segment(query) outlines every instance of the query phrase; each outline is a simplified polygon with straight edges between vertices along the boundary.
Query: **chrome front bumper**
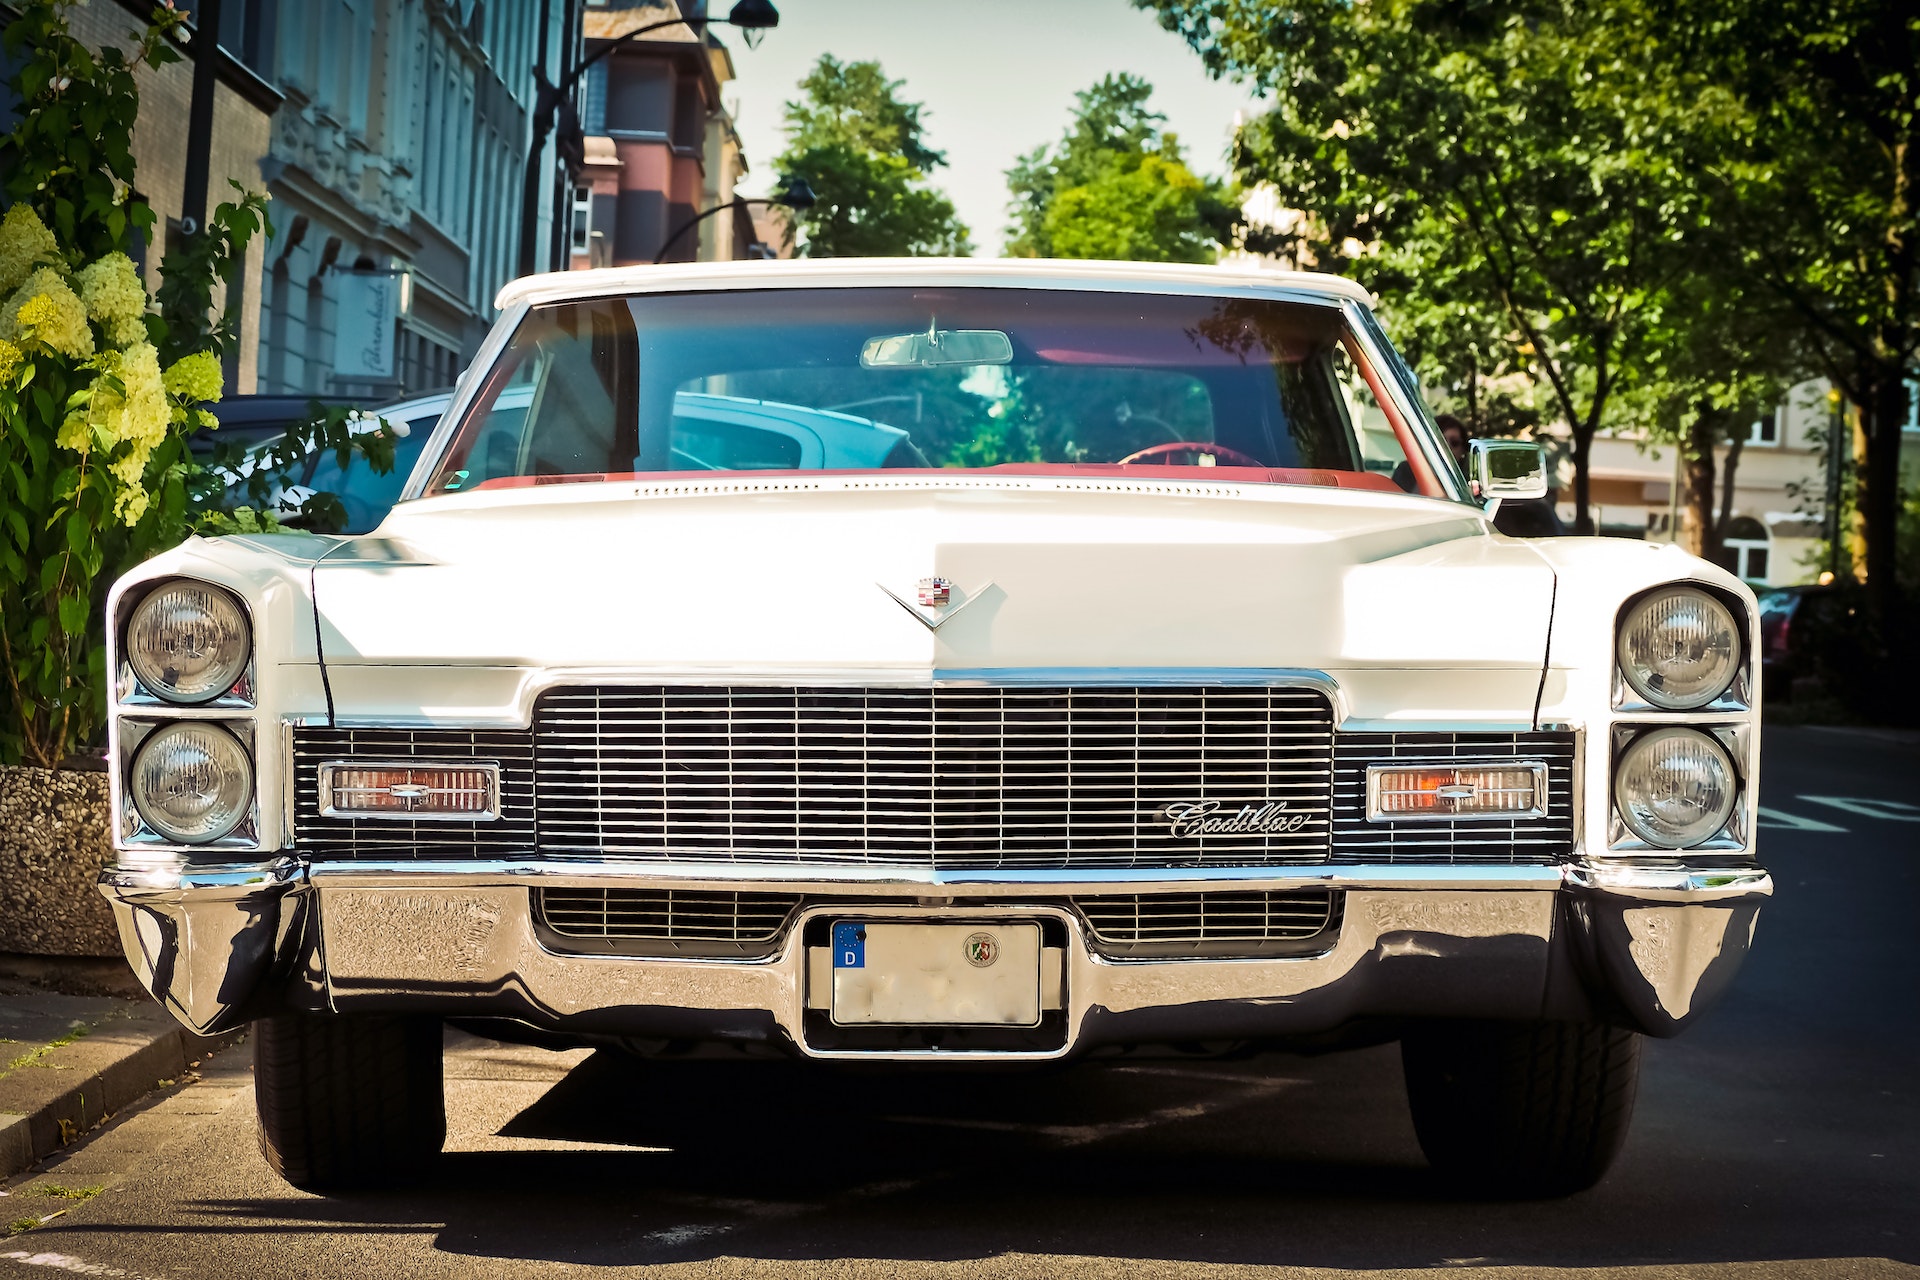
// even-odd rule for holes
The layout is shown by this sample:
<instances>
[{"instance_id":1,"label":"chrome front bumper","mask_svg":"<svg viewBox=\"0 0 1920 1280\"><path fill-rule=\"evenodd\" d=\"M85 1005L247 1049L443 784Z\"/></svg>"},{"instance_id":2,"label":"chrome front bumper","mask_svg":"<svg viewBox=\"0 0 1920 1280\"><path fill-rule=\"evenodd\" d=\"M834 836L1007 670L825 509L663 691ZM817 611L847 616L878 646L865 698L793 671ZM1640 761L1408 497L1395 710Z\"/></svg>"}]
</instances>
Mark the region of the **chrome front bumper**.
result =
<instances>
[{"instance_id":1,"label":"chrome front bumper","mask_svg":"<svg viewBox=\"0 0 1920 1280\"><path fill-rule=\"evenodd\" d=\"M887 869L855 868L839 879L795 879L796 867L718 867L701 877L683 865L551 861L307 864L287 858L250 866L124 865L102 873L127 956L143 983L190 1029L209 1034L285 1008L513 1019L563 1034L786 1043L813 1057L1053 1058L1099 1044L1313 1037L1360 1019L1604 1019L1660 1037L1677 1034L1715 1000L1737 972L1772 884L1764 869L1603 864L1556 867L1316 867L1180 874L1030 872L898 879ZM1059 919L1067 937L1061 986L1064 1043L1039 1050L845 1049L814 1044L809 1032L809 965L803 920L828 913L914 920ZM641 959L557 953L542 945L534 926L530 890L541 885L712 887L803 892L813 900L776 955L763 960ZM1320 955L1265 959L1106 960L1062 901L1076 893L1199 887L1246 889L1340 888L1346 897L1338 940Z\"/></svg>"}]
</instances>

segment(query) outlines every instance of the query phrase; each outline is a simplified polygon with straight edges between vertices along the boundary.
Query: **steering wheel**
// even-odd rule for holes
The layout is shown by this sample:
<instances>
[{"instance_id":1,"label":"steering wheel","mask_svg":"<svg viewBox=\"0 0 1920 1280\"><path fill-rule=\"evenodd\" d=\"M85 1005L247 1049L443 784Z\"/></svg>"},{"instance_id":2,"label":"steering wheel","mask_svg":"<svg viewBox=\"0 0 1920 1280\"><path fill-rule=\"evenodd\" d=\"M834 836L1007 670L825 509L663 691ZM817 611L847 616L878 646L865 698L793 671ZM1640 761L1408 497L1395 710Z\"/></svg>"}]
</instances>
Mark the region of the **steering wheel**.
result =
<instances>
[{"instance_id":1,"label":"steering wheel","mask_svg":"<svg viewBox=\"0 0 1920 1280\"><path fill-rule=\"evenodd\" d=\"M1210 454L1226 460L1227 464L1261 468L1267 465L1258 459L1230 447L1208 442L1178 441L1155 445L1135 452L1119 460L1120 465L1139 463L1165 458L1170 460L1174 455L1185 453Z\"/></svg>"}]
</instances>

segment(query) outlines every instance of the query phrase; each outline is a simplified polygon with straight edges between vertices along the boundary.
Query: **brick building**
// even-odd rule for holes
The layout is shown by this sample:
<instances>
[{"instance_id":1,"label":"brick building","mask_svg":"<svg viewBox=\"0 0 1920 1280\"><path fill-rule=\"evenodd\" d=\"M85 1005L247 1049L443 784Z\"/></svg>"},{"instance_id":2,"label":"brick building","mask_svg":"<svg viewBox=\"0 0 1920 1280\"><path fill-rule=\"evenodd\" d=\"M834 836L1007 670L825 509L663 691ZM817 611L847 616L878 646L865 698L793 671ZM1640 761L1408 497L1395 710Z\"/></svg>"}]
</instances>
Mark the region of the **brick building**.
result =
<instances>
[{"instance_id":1,"label":"brick building","mask_svg":"<svg viewBox=\"0 0 1920 1280\"><path fill-rule=\"evenodd\" d=\"M747 171L747 162L721 91L735 75L728 48L714 35L689 26L672 26L626 43L591 66L582 85L581 122L585 158L576 178L571 231L571 265L576 268L651 263L668 237L701 213L734 200L734 185ZM764 255L751 212L731 208L707 219L671 247L670 260L723 260ZM694 0L639 6L590 3L581 14L584 51L587 56L635 29L678 16L702 17L707 6Z\"/></svg>"}]
</instances>

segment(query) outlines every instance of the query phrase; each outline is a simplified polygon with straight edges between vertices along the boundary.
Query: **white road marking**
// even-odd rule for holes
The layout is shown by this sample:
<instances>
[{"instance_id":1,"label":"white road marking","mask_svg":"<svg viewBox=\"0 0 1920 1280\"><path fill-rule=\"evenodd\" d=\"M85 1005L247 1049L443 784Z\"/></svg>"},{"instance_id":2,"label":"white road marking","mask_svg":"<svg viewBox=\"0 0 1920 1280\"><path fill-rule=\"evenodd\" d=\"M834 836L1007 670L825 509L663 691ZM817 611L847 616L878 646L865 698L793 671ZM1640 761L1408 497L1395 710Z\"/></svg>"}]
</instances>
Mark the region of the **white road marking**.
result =
<instances>
[{"instance_id":1,"label":"white road marking","mask_svg":"<svg viewBox=\"0 0 1920 1280\"><path fill-rule=\"evenodd\" d=\"M1860 798L1801 795L1800 800L1824 805L1857 815L1875 819L1908 822L1920 822L1920 807L1902 802L1869 798Z\"/></svg>"},{"instance_id":2,"label":"white road marking","mask_svg":"<svg viewBox=\"0 0 1920 1280\"><path fill-rule=\"evenodd\" d=\"M1757 809L1760 827L1772 827L1826 833L1849 833L1847 828L1759 805Z\"/></svg>"},{"instance_id":3,"label":"white road marking","mask_svg":"<svg viewBox=\"0 0 1920 1280\"><path fill-rule=\"evenodd\" d=\"M77 1275L120 1278L124 1280L149 1280L141 1273L102 1263L93 1262L71 1255L48 1251L40 1252L17 1250L0 1255L0 1260L14 1261L26 1266L43 1267Z\"/></svg>"}]
</instances>

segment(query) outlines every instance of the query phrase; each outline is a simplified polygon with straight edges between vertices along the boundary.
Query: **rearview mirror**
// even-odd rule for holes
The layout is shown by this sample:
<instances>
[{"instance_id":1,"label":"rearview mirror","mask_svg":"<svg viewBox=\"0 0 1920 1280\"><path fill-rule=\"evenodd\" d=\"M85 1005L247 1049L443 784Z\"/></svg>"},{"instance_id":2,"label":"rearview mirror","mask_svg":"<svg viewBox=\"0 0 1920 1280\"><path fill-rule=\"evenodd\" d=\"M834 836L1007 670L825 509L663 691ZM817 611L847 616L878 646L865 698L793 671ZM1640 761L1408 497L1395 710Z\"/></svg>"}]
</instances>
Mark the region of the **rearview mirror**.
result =
<instances>
[{"instance_id":1,"label":"rearview mirror","mask_svg":"<svg viewBox=\"0 0 1920 1280\"><path fill-rule=\"evenodd\" d=\"M1473 496L1485 504L1500 500L1529 500L1544 497L1548 491L1546 454L1542 446L1533 443L1511 440L1479 439L1470 442L1469 473Z\"/></svg>"},{"instance_id":2,"label":"rearview mirror","mask_svg":"<svg viewBox=\"0 0 1920 1280\"><path fill-rule=\"evenodd\" d=\"M930 326L926 332L876 337L865 341L859 361L864 368L917 368L1010 363L1013 356L1011 340L1005 332L990 330L939 330Z\"/></svg>"}]
</instances>

